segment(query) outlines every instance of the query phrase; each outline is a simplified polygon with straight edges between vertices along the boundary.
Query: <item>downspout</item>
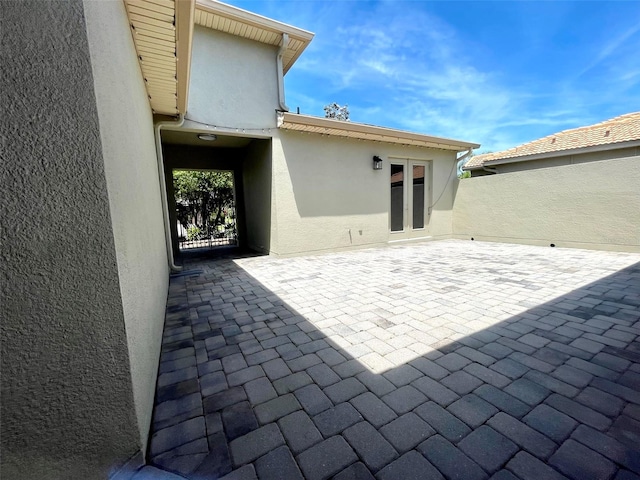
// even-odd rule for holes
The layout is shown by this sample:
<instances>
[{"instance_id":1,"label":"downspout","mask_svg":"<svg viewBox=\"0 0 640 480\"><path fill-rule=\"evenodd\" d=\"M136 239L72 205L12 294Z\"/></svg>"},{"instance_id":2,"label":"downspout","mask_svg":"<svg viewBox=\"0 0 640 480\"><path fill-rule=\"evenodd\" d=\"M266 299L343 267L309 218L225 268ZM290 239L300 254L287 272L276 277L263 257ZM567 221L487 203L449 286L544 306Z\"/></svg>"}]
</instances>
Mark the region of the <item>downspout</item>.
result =
<instances>
[{"instance_id":1,"label":"downspout","mask_svg":"<svg viewBox=\"0 0 640 480\"><path fill-rule=\"evenodd\" d=\"M496 174L498 173L498 169L496 168L492 168L484 166L482 166L482 170L488 172L493 173L491 174Z\"/></svg>"},{"instance_id":2,"label":"downspout","mask_svg":"<svg viewBox=\"0 0 640 480\"><path fill-rule=\"evenodd\" d=\"M169 267L172 272L178 272L182 271L182 267L175 265L174 260L171 233L166 184L165 177L165 172L160 132L163 127L181 127L184 122L184 115L181 113L176 121L169 121L159 122L155 124L154 129L156 145L159 178L161 191L161 200L163 211L165 234L165 240L168 258Z\"/></svg>"},{"instance_id":3,"label":"downspout","mask_svg":"<svg viewBox=\"0 0 640 480\"><path fill-rule=\"evenodd\" d=\"M464 160L468 157L473 153L473 149L471 148L467 150L467 151L465 154L461 156L456 159L458 163ZM464 164L460 166L464 166Z\"/></svg>"},{"instance_id":4,"label":"downspout","mask_svg":"<svg viewBox=\"0 0 640 480\"><path fill-rule=\"evenodd\" d=\"M463 168L466 162L466 159L473 153L473 149L469 148L465 154L460 156L461 157L456 157L456 165L458 170L464 169Z\"/></svg>"},{"instance_id":5,"label":"downspout","mask_svg":"<svg viewBox=\"0 0 640 480\"><path fill-rule=\"evenodd\" d=\"M277 71L278 93L278 99L279 103L280 111L287 112L289 111L289 107L285 103L284 81L283 58L284 53L286 50L289 43L289 36L286 32L282 34L282 39L279 50L277 56Z\"/></svg>"}]
</instances>

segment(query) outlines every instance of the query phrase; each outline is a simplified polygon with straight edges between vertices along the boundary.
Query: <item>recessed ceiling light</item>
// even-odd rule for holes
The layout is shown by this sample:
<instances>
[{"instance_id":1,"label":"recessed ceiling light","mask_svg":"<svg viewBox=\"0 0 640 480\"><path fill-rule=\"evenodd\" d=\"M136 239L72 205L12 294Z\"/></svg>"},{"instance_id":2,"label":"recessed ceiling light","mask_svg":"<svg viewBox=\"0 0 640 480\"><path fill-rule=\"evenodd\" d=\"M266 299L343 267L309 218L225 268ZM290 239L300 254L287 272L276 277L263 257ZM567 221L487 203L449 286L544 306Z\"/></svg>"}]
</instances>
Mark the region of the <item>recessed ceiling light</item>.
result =
<instances>
[{"instance_id":1,"label":"recessed ceiling light","mask_svg":"<svg viewBox=\"0 0 640 480\"><path fill-rule=\"evenodd\" d=\"M198 134L198 138L201 140L206 141L213 141L217 140L217 136L214 134Z\"/></svg>"}]
</instances>

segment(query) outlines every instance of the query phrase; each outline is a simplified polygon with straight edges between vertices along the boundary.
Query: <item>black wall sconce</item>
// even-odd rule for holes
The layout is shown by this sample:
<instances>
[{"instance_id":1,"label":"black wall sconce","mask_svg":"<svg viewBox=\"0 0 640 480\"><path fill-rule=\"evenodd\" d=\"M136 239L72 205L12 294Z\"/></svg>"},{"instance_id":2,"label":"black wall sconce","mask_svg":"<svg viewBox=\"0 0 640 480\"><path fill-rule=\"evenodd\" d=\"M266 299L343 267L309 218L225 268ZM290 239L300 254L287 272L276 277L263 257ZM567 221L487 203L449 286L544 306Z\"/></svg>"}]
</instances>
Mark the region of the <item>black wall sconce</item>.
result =
<instances>
[{"instance_id":1,"label":"black wall sconce","mask_svg":"<svg viewBox=\"0 0 640 480\"><path fill-rule=\"evenodd\" d=\"M377 156L373 156L373 169L376 170L382 170L382 160L381 158Z\"/></svg>"}]
</instances>

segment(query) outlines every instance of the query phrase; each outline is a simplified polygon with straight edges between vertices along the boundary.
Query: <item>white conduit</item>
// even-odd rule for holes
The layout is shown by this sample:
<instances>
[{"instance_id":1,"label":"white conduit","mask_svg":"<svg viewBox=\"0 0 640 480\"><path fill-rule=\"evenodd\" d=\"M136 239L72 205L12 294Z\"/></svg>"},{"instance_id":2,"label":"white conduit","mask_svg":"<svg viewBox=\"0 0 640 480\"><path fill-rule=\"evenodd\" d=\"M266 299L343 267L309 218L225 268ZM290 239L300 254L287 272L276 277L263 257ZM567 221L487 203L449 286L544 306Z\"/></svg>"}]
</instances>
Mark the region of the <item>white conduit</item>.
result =
<instances>
[{"instance_id":1,"label":"white conduit","mask_svg":"<svg viewBox=\"0 0 640 480\"><path fill-rule=\"evenodd\" d=\"M289 34L283 33L280 47L278 51L277 58L277 79L278 83L279 105L281 111L289 111L288 107L285 103L284 85L283 56L289 42Z\"/></svg>"},{"instance_id":2,"label":"white conduit","mask_svg":"<svg viewBox=\"0 0 640 480\"><path fill-rule=\"evenodd\" d=\"M177 121L156 122L154 129L156 145L160 190L164 221L165 233L165 239L169 266L172 272L178 272L182 271L182 267L175 265L173 252L169 212L165 176L164 162L163 158L161 138L160 132L163 127L170 127L178 128L182 126L184 122L184 117L181 113Z\"/></svg>"}]
</instances>

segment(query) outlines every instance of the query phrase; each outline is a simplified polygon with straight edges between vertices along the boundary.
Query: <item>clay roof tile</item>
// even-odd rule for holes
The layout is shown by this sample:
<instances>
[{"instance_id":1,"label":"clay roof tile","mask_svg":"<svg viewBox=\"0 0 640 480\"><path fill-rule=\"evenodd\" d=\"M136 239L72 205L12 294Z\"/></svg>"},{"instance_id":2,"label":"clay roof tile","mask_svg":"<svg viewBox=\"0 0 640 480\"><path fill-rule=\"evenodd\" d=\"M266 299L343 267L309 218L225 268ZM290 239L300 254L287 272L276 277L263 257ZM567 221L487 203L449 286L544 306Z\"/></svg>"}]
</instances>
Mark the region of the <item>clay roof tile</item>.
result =
<instances>
[{"instance_id":1,"label":"clay roof tile","mask_svg":"<svg viewBox=\"0 0 640 480\"><path fill-rule=\"evenodd\" d=\"M481 168L484 164L495 161L541 154L550 154L563 151L631 141L640 140L640 111L623 115L595 124L562 131L518 146L504 151L478 155L474 157L465 165L465 169Z\"/></svg>"}]
</instances>

